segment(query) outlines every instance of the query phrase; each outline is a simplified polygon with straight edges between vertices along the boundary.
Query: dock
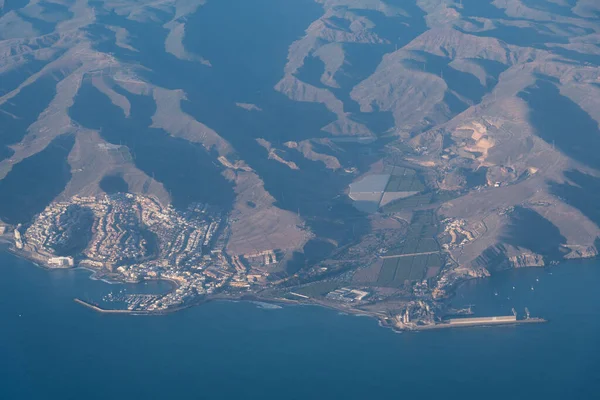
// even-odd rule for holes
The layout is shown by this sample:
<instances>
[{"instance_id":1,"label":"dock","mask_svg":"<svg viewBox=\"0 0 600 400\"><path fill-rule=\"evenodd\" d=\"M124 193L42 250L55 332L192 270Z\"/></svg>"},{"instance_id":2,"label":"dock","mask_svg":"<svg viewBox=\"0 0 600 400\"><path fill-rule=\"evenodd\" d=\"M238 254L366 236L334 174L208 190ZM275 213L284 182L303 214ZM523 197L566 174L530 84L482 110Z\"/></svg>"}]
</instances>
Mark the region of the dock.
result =
<instances>
[{"instance_id":1,"label":"dock","mask_svg":"<svg viewBox=\"0 0 600 400\"><path fill-rule=\"evenodd\" d=\"M141 315L164 315L179 311L187 308L207 302L210 300L203 298L199 298L194 301L183 304L176 307L172 307L167 309L154 310L126 309L109 309L103 308L98 305L92 303L78 298L74 298L73 301L92 310L100 313L111 314L118 314Z\"/></svg>"},{"instance_id":2,"label":"dock","mask_svg":"<svg viewBox=\"0 0 600 400\"><path fill-rule=\"evenodd\" d=\"M75 302L93 310L97 312L104 313L113 313L128 314L135 313L137 312L133 311L125 309L105 309L98 306L92 303L83 300L78 298L74 298Z\"/></svg>"},{"instance_id":3,"label":"dock","mask_svg":"<svg viewBox=\"0 0 600 400\"><path fill-rule=\"evenodd\" d=\"M456 318L430 325L414 326L411 330L447 329L449 328L472 327L498 326L499 325L516 325L538 323L544 323L548 321L542 318L532 318L518 319L512 315L510 316L477 317L475 318Z\"/></svg>"},{"instance_id":4,"label":"dock","mask_svg":"<svg viewBox=\"0 0 600 400\"><path fill-rule=\"evenodd\" d=\"M461 318L456 318L450 319L446 322L451 325L468 325L491 324L496 324L513 323L517 322L517 317L514 315L510 315L508 316L501 316L483 317Z\"/></svg>"}]
</instances>

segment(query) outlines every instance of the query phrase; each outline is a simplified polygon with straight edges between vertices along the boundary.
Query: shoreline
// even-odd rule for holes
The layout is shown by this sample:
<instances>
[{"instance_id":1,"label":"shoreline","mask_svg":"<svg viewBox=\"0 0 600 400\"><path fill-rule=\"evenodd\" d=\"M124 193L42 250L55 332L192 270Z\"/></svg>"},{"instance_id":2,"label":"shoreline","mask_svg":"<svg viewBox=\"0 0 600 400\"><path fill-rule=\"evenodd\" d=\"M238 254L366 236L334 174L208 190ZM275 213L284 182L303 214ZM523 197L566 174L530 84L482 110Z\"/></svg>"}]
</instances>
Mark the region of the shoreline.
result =
<instances>
[{"instance_id":1,"label":"shoreline","mask_svg":"<svg viewBox=\"0 0 600 400\"><path fill-rule=\"evenodd\" d=\"M14 248L10 242L0 242L0 246L0 251L4 250L18 258L32 263L37 267L50 272L58 271L79 270L83 270L90 273L89 279L103 282L110 285L118 285L131 284L133 285L140 284L151 281L162 281L170 283L172 287L169 291L170 292L178 288L181 285L176 280L168 278L146 278L136 281L130 281L118 279L113 279L105 273L86 266L77 265L70 267L51 267L38 258L31 255L32 253ZM6 244L4 249L1 245Z\"/></svg>"},{"instance_id":2,"label":"shoreline","mask_svg":"<svg viewBox=\"0 0 600 400\"><path fill-rule=\"evenodd\" d=\"M397 333L403 333L440 330L460 328L476 328L525 325L532 324L548 323L549 321L543 318L534 317L526 319L503 321L484 321L460 324L452 324L446 321L428 325L417 325L412 327L400 328L392 324L381 315L374 312L366 312L363 310L342 308L317 302L305 302L283 299L262 298L255 296L227 296L221 295L219 296L203 298L198 301L194 301L175 308L157 311L132 310L122 309L110 309L104 308L96 304L77 298L72 299L77 303L92 310L101 314L117 314L140 315L150 316L157 315L165 315L214 301L222 301L260 303L271 304L283 306L288 305L294 305L315 306L337 311L348 315L359 316L366 316L377 320L379 325L384 328L388 328Z\"/></svg>"},{"instance_id":3,"label":"shoreline","mask_svg":"<svg viewBox=\"0 0 600 400\"><path fill-rule=\"evenodd\" d=\"M565 263L584 263L589 261L600 260L600 254L597 255L592 257L585 257L565 259L556 264L540 266L532 266L513 268L504 269L492 272L491 271L489 276L473 277L461 280L453 285L450 286L451 290L447 292L447 296L442 297L437 301L446 303L456 297L456 293L460 287L470 282L488 279L494 275L499 273L503 273L517 270L524 269L528 270L535 269L547 270Z\"/></svg>"},{"instance_id":4,"label":"shoreline","mask_svg":"<svg viewBox=\"0 0 600 400\"><path fill-rule=\"evenodd\" d=\"M282 298L264 297L257 293L239 293L233 294L220 293L212 295L204 296L179 306L163 310L142 310L112 309L104 308L94 303L77 298L72 299L77 303L99 313L112 314L147 315L163 315L181 311L188 308L213 301L239 301L260 302L278 305L310 305L322 307L355 316L365 316L376 319L380 326L389 328L396 332L422 331L463 327L504 326L509 325L520 325L530 323L540 323L549 322L542 318L532 318L528 320L521 320L499 323L492 323L488 322L471 324L449 324L442 321L429 325L422 325L411 327L399 328L393 324L389 318L381 312L361 310L356 308L333 304L312 298L294 300ZM179 283L171 279L154 278L142 279L135 282L131 282L99 276L95 276L100 272L88 267L78 266L63 268L53 268L43 264L38 259L23 251L16 249L7 242L0 242L0 250L7 250L10 254L27 261L47 271L83 269L90 273L89 279L99 280L108 284L141 284L146 281L168 281L172 286L168 293L179 287ZM451 294L440 301L446 303L452 300L461 286L469 282L490 277L481 277L463 280L453 287ZM563 262L576 262L581 263L600 258L596 257L563 260ZM540 267L528 267L531 268L551 268L555 265ZM512 271L508 269L504 271Z\"/></svg>"},{"instance_id":5,"label":"shoreline","mask_svg":"<svg viewBox=\"0 0 600 400\"><path fill-rule=\"evenodd\" d=\"M280 306L315 306L337 311L345 314L357 316L366 316L377 320L382 327L393 328L383 320L383 316L375 312L371 312L363 310L343 308L316 301L306 302L292 300L281 298L268 298L262 297L252 294L228 295L224 294L218 294L213 296L207 296L180 306L162 310L139 310L115 309L105 308L97 304L75 297L73 301L94 311L103 314L116 314L145 315L149 316L156 315L165 315L181 311L185 309L215 301L241 302L270 304Z\"/></svg>"}]
</instances>

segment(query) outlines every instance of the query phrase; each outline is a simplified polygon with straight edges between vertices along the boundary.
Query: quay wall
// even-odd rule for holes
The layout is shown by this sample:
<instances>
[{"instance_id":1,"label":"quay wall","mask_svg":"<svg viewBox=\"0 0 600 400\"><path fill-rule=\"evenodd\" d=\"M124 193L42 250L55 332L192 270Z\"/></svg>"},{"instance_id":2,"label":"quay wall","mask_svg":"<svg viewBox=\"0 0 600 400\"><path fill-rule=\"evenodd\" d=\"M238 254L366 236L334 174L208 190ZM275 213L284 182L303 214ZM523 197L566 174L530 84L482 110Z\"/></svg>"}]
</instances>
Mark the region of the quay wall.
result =
<instances>
[{"instance_id":1,"label":"quay wall","mask_svg":"<svg viewBox=\"0 0 600 400\"><path fill-rule=\"evenodd\" d=\"M516 322L517 320L516 316L512 315L508 316L500 316L486 317L464 318L456 318L448 320L448 323L452 325L478 324L495 323L503 323Z\"/></svg>"}]
</instances>

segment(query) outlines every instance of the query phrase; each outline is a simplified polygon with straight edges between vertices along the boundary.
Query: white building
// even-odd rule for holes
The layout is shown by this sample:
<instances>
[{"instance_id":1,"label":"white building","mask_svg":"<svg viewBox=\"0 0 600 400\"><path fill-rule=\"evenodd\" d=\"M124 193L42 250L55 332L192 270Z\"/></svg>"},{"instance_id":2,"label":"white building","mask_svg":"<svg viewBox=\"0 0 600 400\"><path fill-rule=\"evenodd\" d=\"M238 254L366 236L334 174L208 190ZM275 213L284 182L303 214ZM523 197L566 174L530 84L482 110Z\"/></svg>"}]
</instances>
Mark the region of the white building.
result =
<instances>
[{"instance_id":1,"label":"white building","mask_svg":"<svg viewBox=\"0 0 600 400\"><path fill-rule=\"evenodd\" d=\"M73 267L74 265L74 261L73 257L50 257L48 260L48 264L55 267L62 268L66 268Z\"/></svg>"}]
</instances>

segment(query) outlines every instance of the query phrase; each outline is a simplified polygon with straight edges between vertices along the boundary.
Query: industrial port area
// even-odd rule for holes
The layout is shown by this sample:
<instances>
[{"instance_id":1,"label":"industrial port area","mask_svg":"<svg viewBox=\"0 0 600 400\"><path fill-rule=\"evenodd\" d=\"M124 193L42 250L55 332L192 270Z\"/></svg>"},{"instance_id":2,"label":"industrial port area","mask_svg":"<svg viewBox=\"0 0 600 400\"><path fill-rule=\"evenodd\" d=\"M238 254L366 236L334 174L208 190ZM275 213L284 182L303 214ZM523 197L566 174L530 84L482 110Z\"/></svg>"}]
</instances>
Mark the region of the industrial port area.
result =
<instances>
[{"instance_id":1,"label":"industrial port area","mask_svg":"<svg viewBox=\"0 0 600 400\"><path fill-rule=\"evenodd\" d=\"M516 311L513 307L511 315L507 315L480 317L458 317L445 319L438 323L425 324L419 323L422 321L412 321L409 308L402 314L396 316L393 321L387 321L394 329L402 331L408 331L451 328L486 326L511 325L534 323L542 323L547 322L544 318L531 317L529 311L526 307L523 315L520 319Z\"/></svg>"}]
</instances>

